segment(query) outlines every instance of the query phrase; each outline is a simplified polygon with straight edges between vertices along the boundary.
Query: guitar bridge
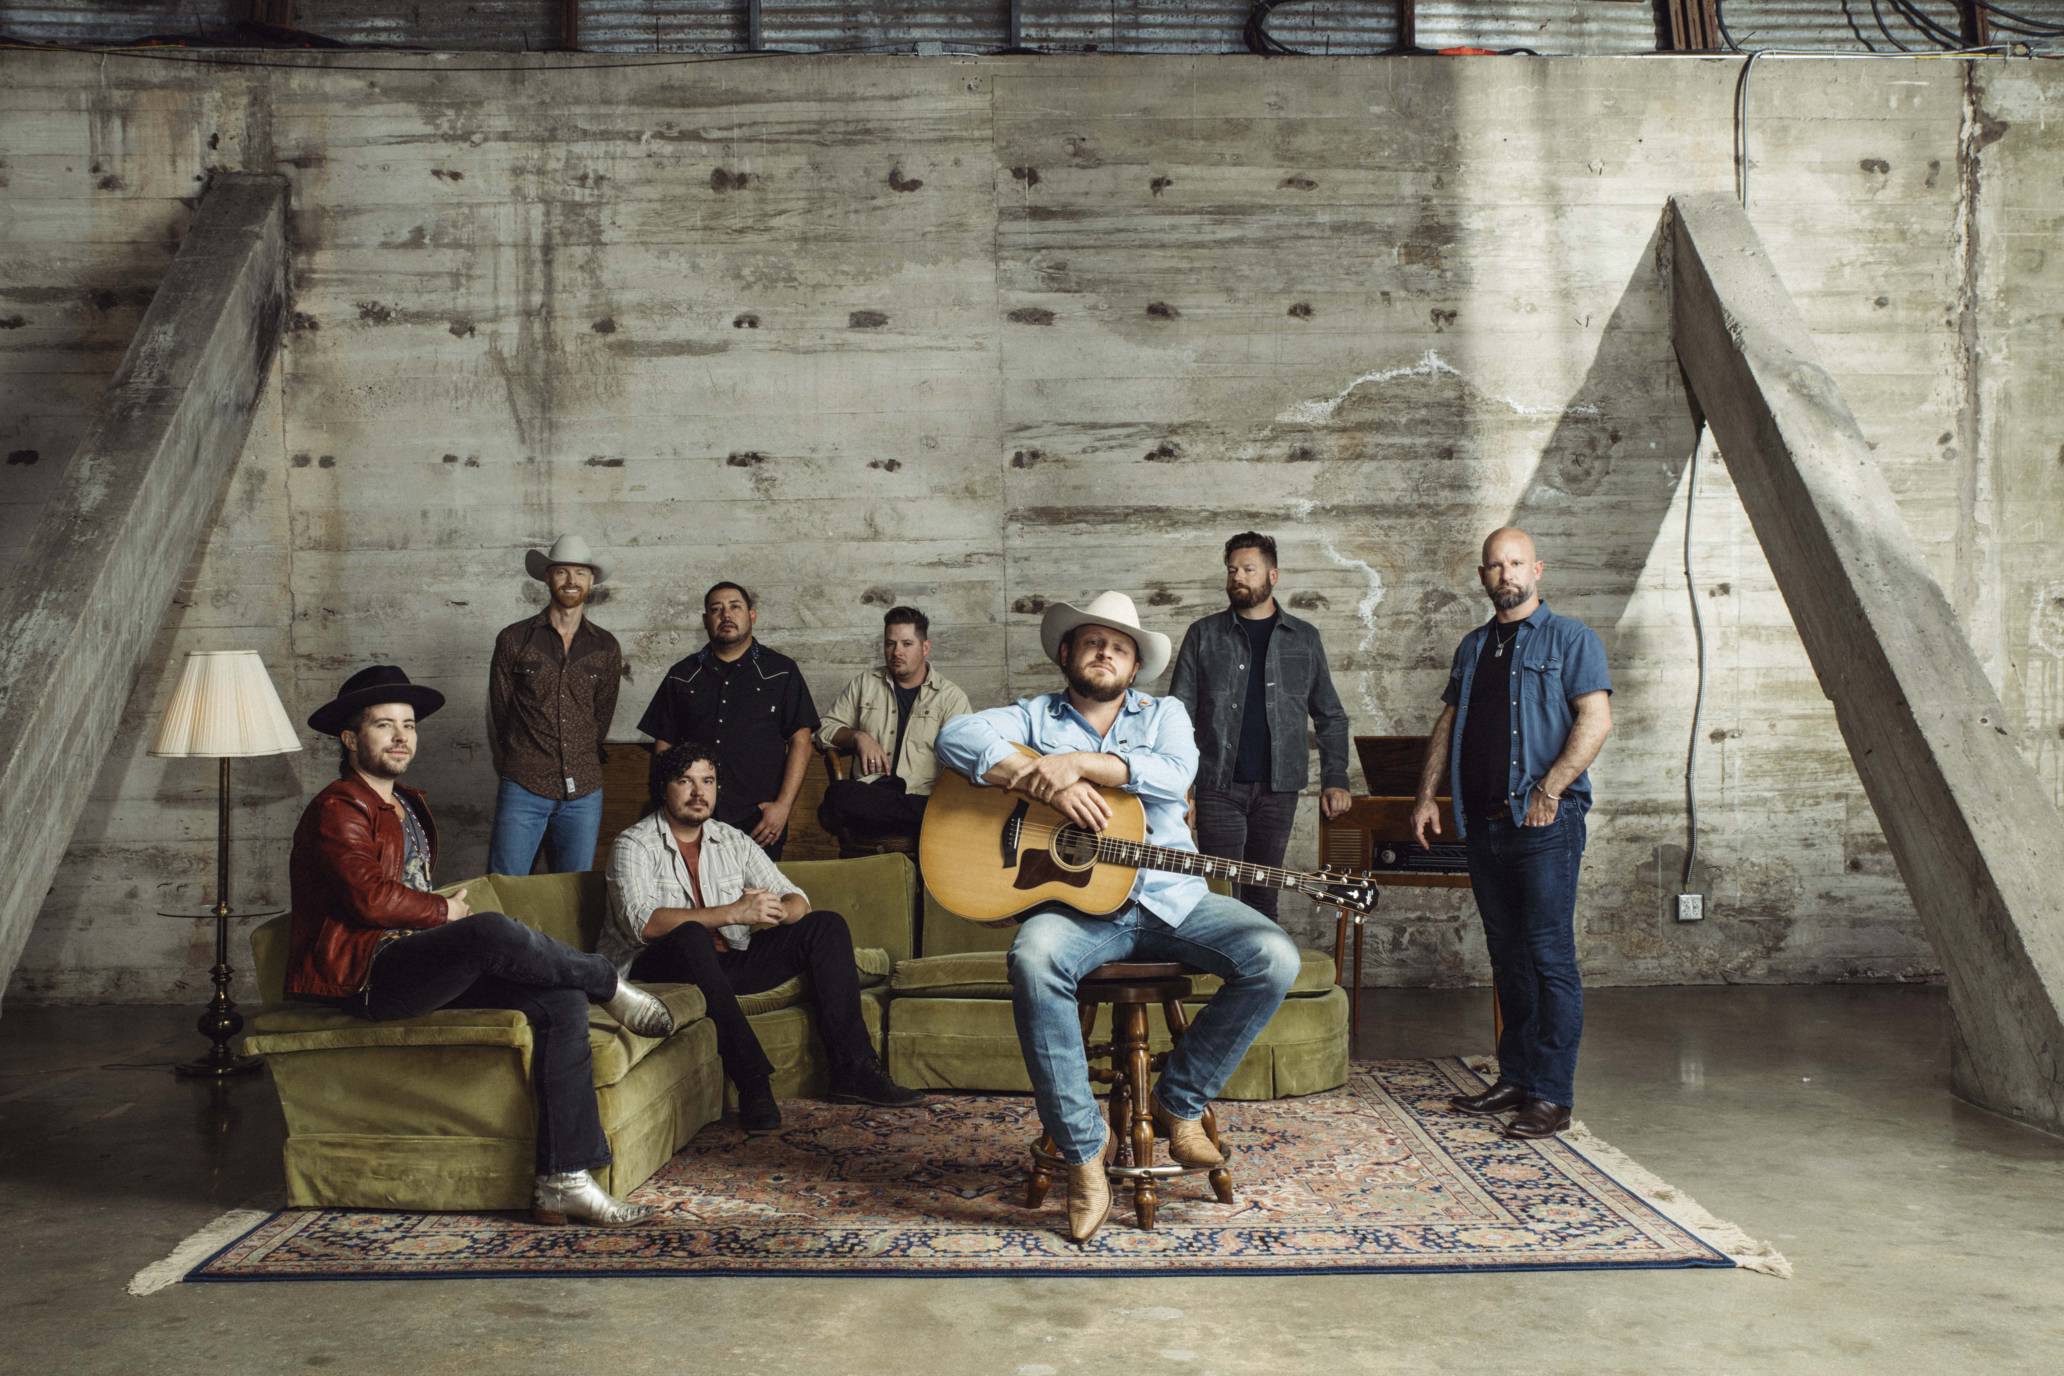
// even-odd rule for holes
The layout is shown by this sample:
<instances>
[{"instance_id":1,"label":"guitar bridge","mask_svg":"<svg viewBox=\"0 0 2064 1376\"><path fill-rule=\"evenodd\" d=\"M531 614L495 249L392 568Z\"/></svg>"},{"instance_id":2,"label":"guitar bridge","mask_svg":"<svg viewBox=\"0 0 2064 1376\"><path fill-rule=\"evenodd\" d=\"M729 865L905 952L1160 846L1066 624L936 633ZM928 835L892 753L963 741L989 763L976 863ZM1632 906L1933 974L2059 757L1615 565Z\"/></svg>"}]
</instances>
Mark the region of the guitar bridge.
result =
<instances>
[{"instance_id":1,"label":"guitar bridge","mask_svg":"<svg viewBox=\"0 0 2064 1376\"><path fill-rule=\"evenodd\" d=\"M1029 806L1028 801L1020 800L1007 819L1001 833L1002 864L1006 870L1017 868L1022 839L1022 830Z\"/></svg>"}]
</instances>

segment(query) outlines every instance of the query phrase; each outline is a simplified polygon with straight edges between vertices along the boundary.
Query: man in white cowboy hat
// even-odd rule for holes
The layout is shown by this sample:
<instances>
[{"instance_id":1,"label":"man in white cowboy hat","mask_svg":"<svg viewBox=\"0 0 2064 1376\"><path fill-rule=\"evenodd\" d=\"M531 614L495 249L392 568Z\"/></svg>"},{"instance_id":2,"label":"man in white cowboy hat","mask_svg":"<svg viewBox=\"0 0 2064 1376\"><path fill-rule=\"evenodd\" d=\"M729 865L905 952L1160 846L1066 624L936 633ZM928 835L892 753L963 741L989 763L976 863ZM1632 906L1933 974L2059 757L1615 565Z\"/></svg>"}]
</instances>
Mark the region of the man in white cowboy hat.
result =
<instances>
[{"instance_id":1,"label":"man in white cowboy hat","mask_svg":"<svg viewBox=\"0 0 2064 1376\"><path fill-rule=\"evenodd\" d=\"M1069 1236L1086 1243L1110 1211L1110 1186L1103 1168L1114 1145L1092 1091L1076 1002L1078 981L1102 963L1131 958L1180 961L1224 980L1168 1062L1153 1093L1157 1128L1178 1163L1220 1165L1223 1158L1200 1126L1202 1114L1280 1004L1300 968L1298 948L1275 923L1233 898L1212 894L1199 877L1141 870L1126 906L1107 917L1088 917L1060 905L1027 913L1007 958L1016 1024L1041 1119L1068 1165ZM1100 830L1111 816L1095 785L1135 793L1143 802L1150 844L1195 851L1183 814L1199 759L1190 717L1180 700L1136 691L1134 681L1159 676L1171 658L1169 637L1142 629L1132 598L1107 590L1081 608L1061 602L1046 609L1041 644L1066 675L1066 688L952 720L939 734L938 760L978 784L1003 787L1052 806L1079 824ZM1017 751L1018 743L1040 752L1037 759Z\"/></svg>"},{"instance_id":2,"label":"man in white cowboy hat","mask_svg":"<svg viewBox=\"0 0 2064 1376\"><path fill-rule=\"evenodd\" d=\"M603 744L614 714L624 665L618 640L584 615L594 589L607 579L608 569L580 535L561 535L548 552L532 549L525 554L526 571L549 589L544 609L499 631L492 657L488 697L490 751L500 780L490 841L489 872L529 875L542 842L551 872L586 871L592 864L601 820Z\"/></svg>"}]
</instances>

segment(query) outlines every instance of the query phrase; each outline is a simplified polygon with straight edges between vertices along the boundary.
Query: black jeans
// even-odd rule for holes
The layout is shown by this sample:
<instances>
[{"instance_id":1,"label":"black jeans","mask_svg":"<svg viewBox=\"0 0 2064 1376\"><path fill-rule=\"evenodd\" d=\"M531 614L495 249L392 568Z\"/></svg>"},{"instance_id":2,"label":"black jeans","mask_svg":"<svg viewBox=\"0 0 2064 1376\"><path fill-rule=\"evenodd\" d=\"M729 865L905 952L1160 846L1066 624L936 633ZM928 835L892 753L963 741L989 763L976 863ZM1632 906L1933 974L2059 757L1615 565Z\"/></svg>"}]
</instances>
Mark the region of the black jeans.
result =
<instances>
[{"instance_id":1,"label":"black jeans","mask_svg":"<svg viewBox=\"0 0 2064 1376\"><path fill-rule=\"evenodd\" d=\"M806 977L810 1001L835 1085L868 1064L873 1055L860 1009L858 980L850 931L840 913L814 910L795 923L753 930L746 950L734 952L706 926L687 922L649 944L632 965L632 978L645 983L691 983L703 992L708 1015L716 1028L719 1053L727 1075L742 1091L767 1084L773 1069L739 1004L738 997L766 991L799 974Z\"/></svg>"},{"instance_id":2,"label":"black jeans","mask_svg":"<svg viewBox=\"0 0 2064 1376\"><path fill-rule=\"evenodd\" d=\"M537 1098L536 1169L541 1175L602 1167L613 1159L599 1117L588 1036L589 1003L607 1001L618 987L614 966L601 955L582 953L500 913L486 912L386 943L375 955L369 988L343 1004L347 1011L372 1020L414 1017L442 1008L505 1008L522 1012L531 1023L533 1072Z\"/></svg>"},{"instance_id":3,"label":"black jeans","mask_svg":"<svg viewBox=\"0 0 2064 1376\"><path fill-rule=\"evenodd\" d=\"M828 784L817 814L821 825L835 837L849 831L865 835L898 834L914 838L919 834L928 797L906 793L902 779L889 776L872 781L836 780Z\"/></svg>"},{"instance_id":4,"label":"black jeans","mask_svg":"<svg viewBox=\"0 0 2064 1376\"><path fill-rule=\"evenodd\" d=\"M1227 859L1273 867L1282 865L1292 827L1299 793L1270 791L1261 782L1234 783L1226 791L1199 786L1196 790L1198 845L1201 852ZM1236 889L1239 900L1273 920L1278 920L1278 888L1241 886Z\"/></svg>"},{"instance_id":5,"label":"black jeans","mask_svg":"<svg viewBox=\"0 0 2064 1376\"><path fill-rule=\"evenodd\" d=\"M1498 1049L1500 1077L1536 1098L1567 1106L1574 1105L1573 1084L1583 1023L1583 994L1573 929L1578 876L1588 834L1583 809L1564 802L1555 821L1544 827L1515 826L1508 815L1468 823L1467 856L1474 898L1482 919L1504 1026Z\"/></svg>"}]
</instances>

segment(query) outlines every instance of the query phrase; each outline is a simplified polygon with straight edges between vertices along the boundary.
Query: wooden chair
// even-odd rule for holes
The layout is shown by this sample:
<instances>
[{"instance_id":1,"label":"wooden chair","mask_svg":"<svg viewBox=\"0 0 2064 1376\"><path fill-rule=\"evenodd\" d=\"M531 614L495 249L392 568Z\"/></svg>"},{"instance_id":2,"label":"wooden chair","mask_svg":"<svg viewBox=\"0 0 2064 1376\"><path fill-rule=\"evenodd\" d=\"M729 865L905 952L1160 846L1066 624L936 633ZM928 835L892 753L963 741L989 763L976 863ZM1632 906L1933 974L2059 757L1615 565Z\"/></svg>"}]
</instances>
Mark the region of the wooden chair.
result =
<instances>
[{"instance_id":1,"label":"wooden chair","mask_svg":"<svg viewBox=\"0 0 2064 1376\"><path fill-rule=\"evenodd\" d=\"M1188 976L1196 972L1177 962L1112 962L1094 969L1078 986L1078 1004L1092 1083L1111 1085L1107 1117L1117 1144L1115 1159L1106 1171L1116 1183L1131 1182L1139 1227L1152 1230L1159 1202L1159 1182L1187 1174L1205 1173L1218 1202L1230 1205L1234 1197L1229 1167L1186 1167L1171 1160L1157 1164L1150 1092L1153 1075L1164 1067L1168 1054L1154 1054L1149 1050L1148 1008L1156 1003L1162 1008L1172 1040L1178 1042L1189 1027L1183 1001L1192 992ZM1031 1171L1026 1194L1026 1208L1040 1207L1056 1175L1067 1168L1048 1133L1031 1148ZM1112 1008L1112 1034L1109 1043L1089 1043L1099 1006L1107 1004ZM1210 1140L1223 1151L1215 1113L1207 1105L1201 1123Z\"/></svg>"}]
</instances>

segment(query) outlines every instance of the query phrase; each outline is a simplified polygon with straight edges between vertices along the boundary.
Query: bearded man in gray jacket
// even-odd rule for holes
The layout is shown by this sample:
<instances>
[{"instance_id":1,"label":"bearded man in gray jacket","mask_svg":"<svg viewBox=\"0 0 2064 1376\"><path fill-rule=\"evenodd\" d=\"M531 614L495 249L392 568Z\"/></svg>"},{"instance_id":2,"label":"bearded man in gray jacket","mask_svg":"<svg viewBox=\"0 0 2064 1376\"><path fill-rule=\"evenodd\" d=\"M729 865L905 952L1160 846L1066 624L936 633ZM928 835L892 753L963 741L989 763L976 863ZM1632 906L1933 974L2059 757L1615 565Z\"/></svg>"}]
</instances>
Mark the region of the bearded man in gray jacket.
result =
<instances>
[{"instance_id":1,"label":"bearded man in gray jacket","mask_svg":"<svg viewBox=\"0 0 2064 1376\"><path fill-rule=\"evenodd\" d=\"M1195 786L1197 845L1203 853L1270 868L1282 865L1299 798L1309 779L1306 720L1317 726L1324 817L1335 818L1349 809L1348 718L1335 690L1324 648L1315 627L1279 608L1274 594L1279 578L1275 541L1251 530L1230 537L1224 548L1228 609L1191 623L1178 652L1170 692L1190 711L1200 757ZM1277 921L1278 888L1240 886L1241 901Z\"/></svg>"}]
</instances>

